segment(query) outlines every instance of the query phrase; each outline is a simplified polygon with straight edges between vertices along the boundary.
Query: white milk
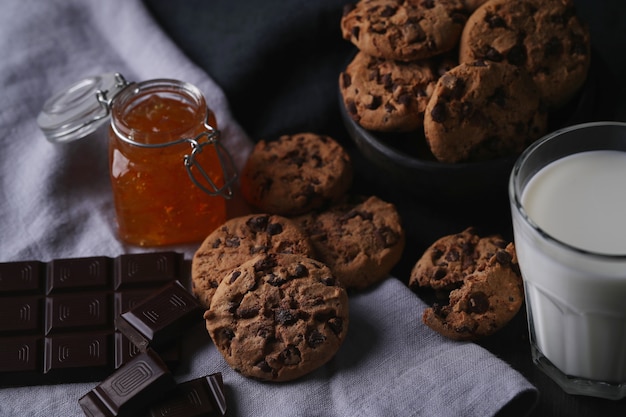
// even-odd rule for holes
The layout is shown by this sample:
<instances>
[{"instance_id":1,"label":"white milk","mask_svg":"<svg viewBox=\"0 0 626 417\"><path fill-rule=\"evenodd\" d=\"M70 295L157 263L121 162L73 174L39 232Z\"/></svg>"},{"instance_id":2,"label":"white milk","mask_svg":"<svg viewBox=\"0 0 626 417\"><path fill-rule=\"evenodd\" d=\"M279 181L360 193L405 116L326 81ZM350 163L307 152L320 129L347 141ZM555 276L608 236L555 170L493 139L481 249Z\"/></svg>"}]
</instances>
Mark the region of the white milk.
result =
<instances>
[{"instance_id":1,"label":"white milk","mask_svg":"<svg viewBox=\"0 0 626 417\"><path fill-rule=\"evenodd\" d=\"M525 283L526 297L533 327L536 346L554 365L567 375L609 382L626 382L626 152L610 151L591 151L568 156L545 167L530 180L522 194L522 204L529 218L543 230L556 239L583 250L599 253L625 256L621 257L596 256L569 249L548 239L522 225L521 216L514 214L513 218L517 253Z\"/></svg>"}]
</instances>

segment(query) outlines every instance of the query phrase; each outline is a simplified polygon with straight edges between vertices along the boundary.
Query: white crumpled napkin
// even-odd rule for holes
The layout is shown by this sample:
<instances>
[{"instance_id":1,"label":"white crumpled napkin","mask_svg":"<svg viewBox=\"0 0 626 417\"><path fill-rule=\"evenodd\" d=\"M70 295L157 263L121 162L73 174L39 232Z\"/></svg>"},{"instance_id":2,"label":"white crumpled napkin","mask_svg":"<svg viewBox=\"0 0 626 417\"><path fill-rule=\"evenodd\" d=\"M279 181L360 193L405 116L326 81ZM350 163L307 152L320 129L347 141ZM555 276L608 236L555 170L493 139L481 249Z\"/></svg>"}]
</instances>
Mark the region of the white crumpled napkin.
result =
<instances>
[{"instance_id":1,"label":"white crumpled napkin","mask_svg":"<svg viewBox=\"0 0 626 417\"><path fill-rule=\"evenodd\" d=\"M116 71L135 81L161 77L182 79L200 87L217 116L225 144L241 167L252 144L230 114L226 97L209 77L185 57L153 21L139 0L3 0L0 10L0 86L0 261L35 260L101 255L110 256L143 250L123 245L115 237L115 222L108 176L106 139L102 133L65 145L50 145L36 126L35 119L44 102L52 93L86 76ZM491 416L516 397L527 396L521 415L533 408L536 389L512 368L475 344L454 342L443 339L419 323L424 304L400 282L393 277L369 292L351 296L351 322L347 339L332 362L300 380L278 385L247 380L228 368L202 328L186 339L186 361L176 379L182 381L219 371L224 375L232 416ZM0 389L0 416L82 416L77 400L96 385L87 383ZM195 247L173 247L190 259Z\"/></svg>"}]
</instances>

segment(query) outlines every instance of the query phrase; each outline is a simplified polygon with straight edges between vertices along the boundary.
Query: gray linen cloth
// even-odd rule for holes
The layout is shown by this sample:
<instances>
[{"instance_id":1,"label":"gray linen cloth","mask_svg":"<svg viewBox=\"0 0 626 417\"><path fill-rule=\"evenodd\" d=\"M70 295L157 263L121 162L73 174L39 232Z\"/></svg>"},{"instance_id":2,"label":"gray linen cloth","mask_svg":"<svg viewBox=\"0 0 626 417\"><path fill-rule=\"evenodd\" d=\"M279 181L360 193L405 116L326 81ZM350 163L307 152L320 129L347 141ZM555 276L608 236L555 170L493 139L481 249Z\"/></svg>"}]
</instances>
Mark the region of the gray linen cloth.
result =
<instances>
[{"instance_id":1,"label":"gray linen cloth","mask_svg":"<svg viewBox=\"0 0 626 417\"><path fill-rule=\"evenodd\" d=\"M52 93L86 76L115 71L137 81L160 77L182 79L200 87L218 118L225 142L241 167L252 145L229 112L227 99L213 81L183 55L151 19L139 0L3 0L0 6L0 220L0 261L35 260L102 255L111 256L144 250L123 245L115 238L115 220L108 177L106 137L102 131L78 142L61 145L49 144L34 122L44 102ZM334 359L321 368L296 382L275 384L249 380L229 369L203 329L197 329L185 339L185 361L176 377L180 382L219 371L223 373L232 416L492 416L515 399L524 398L516 412L523 416L533 408L538 391L515 370L477 345L447 341L419 323L425 305L396 278L391 278L370 291L355 295L350 300L351 322L347 339ZM82 416L77 400L98 383L85 383L0 389L0 416ZM190 260L194 246L167 248L183 252Z\"/></svg>"}]
</instances>

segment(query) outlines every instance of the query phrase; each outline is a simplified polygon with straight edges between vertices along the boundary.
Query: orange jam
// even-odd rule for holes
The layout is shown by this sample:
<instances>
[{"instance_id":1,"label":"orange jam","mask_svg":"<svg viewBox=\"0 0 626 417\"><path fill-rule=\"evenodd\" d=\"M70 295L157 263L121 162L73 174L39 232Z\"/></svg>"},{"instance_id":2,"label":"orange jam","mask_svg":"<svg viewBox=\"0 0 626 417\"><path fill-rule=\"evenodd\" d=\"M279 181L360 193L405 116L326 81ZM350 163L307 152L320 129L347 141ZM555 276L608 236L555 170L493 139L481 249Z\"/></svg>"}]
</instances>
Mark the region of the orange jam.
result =
<instances>
[{"instance_id":1,"label":"orange jam","mask_svg":"<svg viewBox=\"0 0 626 417\"><path fill-rule=\"evenodd\" d=\"M143 246L157 246L201 241L226 219L226 200L220 196L210 196L193 183L184 164L184 157L191 154L192 149L190 143L186 142L156 148L140 146L121 140L115 130L136 143L153 145L164 144L184 138L194 138L206 131L205 121L217 129L214 115L207 107L202 94L193 86L173 80L152 80L126 89L116 96L112 109L109 149L110 173L120 238L127 243ZM219 188L224 182L222 169L214 146L205 146L195 159Z\"/></svg>"}]
</instances>

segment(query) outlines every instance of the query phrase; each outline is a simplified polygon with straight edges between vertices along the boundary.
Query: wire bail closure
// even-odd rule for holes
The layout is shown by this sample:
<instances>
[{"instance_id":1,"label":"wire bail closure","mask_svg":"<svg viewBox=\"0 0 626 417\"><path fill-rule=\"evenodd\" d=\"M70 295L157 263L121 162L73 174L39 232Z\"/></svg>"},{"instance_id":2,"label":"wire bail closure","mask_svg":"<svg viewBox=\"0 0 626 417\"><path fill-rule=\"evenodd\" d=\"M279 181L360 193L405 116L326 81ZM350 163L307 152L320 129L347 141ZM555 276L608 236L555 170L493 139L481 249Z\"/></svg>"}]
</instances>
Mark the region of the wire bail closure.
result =
<instances>
[{"instance_id":1,"label":"wire bail closure","mask_svg":"<svg viewBox=\"0 0 626 417\"><path fill-rule=\"evenodd\" d=\"M209 114L203 123L205 131L193 138L184 138L164 143L154 144L149 144L138 142L125 135L112 122L111 126L117 137L129 145L152 149L168 147L187 142L191 147L191 152L183 156L183 163L190 179L197 187L210 196L220 196L226 199L231 199L233 195L233 185L238 177L233 158L220 141L220 131L211 126L208 120ZM224 183L221 187L217 185L202 166L196 159L206 146L214 146L224 177ZM109 115L114 97L108 97L108 91L98 90L95 95L99 103L106 111L105 117ZM136 83L126 81L120 73L115 73L116 86L122 88L129 86ZM195 170L208 186L204 185L196 176Z\"/></svg>"}]
</instances>

